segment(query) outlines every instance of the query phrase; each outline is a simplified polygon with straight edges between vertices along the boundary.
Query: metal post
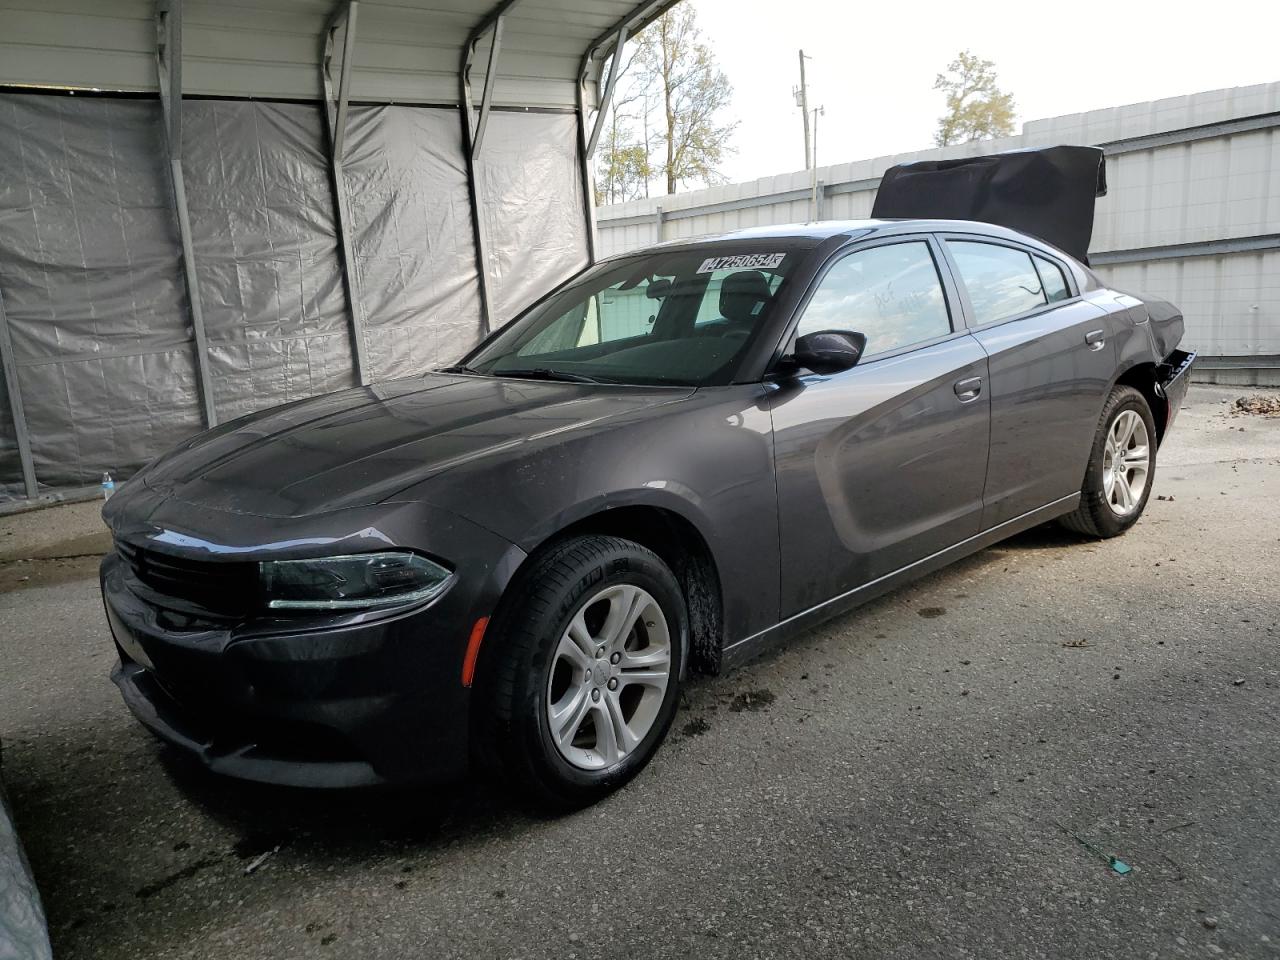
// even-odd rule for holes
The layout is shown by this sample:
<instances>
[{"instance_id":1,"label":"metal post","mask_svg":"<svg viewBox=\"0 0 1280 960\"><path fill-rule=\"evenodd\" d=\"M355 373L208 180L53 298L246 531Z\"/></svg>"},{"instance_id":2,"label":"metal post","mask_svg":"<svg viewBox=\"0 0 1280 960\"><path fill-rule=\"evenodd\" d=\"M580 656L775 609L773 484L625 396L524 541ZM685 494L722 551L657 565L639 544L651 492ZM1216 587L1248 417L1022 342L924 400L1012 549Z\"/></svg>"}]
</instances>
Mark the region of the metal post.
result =
<instances>
[{"instance_id":1,"label":"metal post","mask_svg":"<svg viewBox=\"0 0 1280 960\"><path fill-rule=\"evenodd\" d=\"M497 75L498 56L500 51L504 20L504 16L499 16L494 23L478 119L476 123L471 150L474 158L479 156L488 122ZM467 106L468 112L471 106L469 101Z\"/></svg>"},{"instance_id":2,"label":"metal post","mask_svg":"<svg viewBox=\"0 0 1280 960\"><path fill-rule=\"evenodd\" d=\"M207 341L194 258L192 236L181 159L182 129L182 0L157 0L155 16L157 36L156 57L159 90L163 113L166 144L182 251L182 257L193 331L195 357L205 423L209 428L217 424L217 418L208 361Z\"/></svg>"},{"instance_id":3,"label":"metal post","mask_svg":"<svg viewBox=\"0 0 1280 960\"><path fill-rule=\"evenodd\" d=\"M322 42L320 72L326 107L331 182L335 200L336 224L340 244L344 286L349 306L353 363L357 381L362 385L368 382L363 333L366 319L354 254L349 197L343 170L346 126L358 7L356 0L345 0L335 11L325 29ZM338 81L335 89L332 71L337 30L344 30Z\"/></svg>"},{"instance_id":4,"label":"metal post","mask_svg":"<svg viewBox=\"0 0 1280 960\"><path fill-rule=\"evenodd\" d=\"M605 87L599 99L594 127L586 147L586 158L589 162L593 156L599 140L620 73L620 65L624 53L627 36L627 29L624 25L618 32L613 51L609 74Z\"/></svg>"},{"instance_id":5,"label":"metal post","mask_svg":"<svg viewBox=\"0 0 1280 960\"><path fill-rule=\"evenodd\" d=\"M812 220L820 220L820 210L821 202L819 196L818 180L817 175L818 117L824 115L824 108L820 106L813 109L813 125L812 129L813 143L813 165L810 169L811 185L811 198Z\"/></svg>"},{"instance_id":6,"label":"metal post","mask_svg":"<svg viewBox=\"0 0 1280 960\"><path fill-rule=\"evenodd\" d=\"M480 298L480 316L482 331L486 336L492 329L493 302L490 288L487 253L489 246L487 227L483 218L482 193L477 174L477 162L490 110L497 73L497 64L503 16L518 0L502 0L470 33L462 50L459 69L459 90L464 152ZM495 32L489 55L479 122L474 115L470 73L479 40L491 29Z\"/></svg>"},{"instance_id":7,"label":"metal post","mask_svg":"<svg viewBox=\"0 0 1280 960\"><path fill-rule=\"evenodd\" d=\"M593 264L597 261L598 241L598 229L596 221L595 187L594 174L587 146L589 136L587 128L587 96L586 89L588 64L591 56L589 53L584 60L584 66L580 75L577 94L578 104L577 116L578 124L578 141L577 145L582 188L589 264Z\"/></svg>"},{"instance_id":8,"label":"metal post","mask_svg":"<svg viewBox=\"0 0 1280 960\"><path fill-rule=\"evenodd\" d=\"M798 101L802 112L804 128L805 169L810 169L813 165L811 154L810 126L805 67L806 56L801 48L799 52L800 84L798 91Z\"/></svg>"},{"instance_id":9,"label":"metal post","mask_svg":"<svg viewBox=\"0 0 1280 960\"><path fill-rule=\"evenodd\" d=\"M814 206L815 208L814 221L821 221L824 216L824 210L826 195L826 185L824 180L819 179L816 182L814 190Z\"/></svg>"},{"instance_id":10,"label":"metal post","mask_svg":"<svg viewBox=\"0 0 1280 960\"><path fill-rule=\"evenodd\" d=\"M2 295L0 293L0 364L4 374L15 431L15 435L26 495L30 500L38 497L38 488L35 475L30 440L18 376L18 371Z\"/></svg>"},{"instance_id":11,"label":"metal post","mask_svg":"<svg viewBox=\"0 0 1280 960\"><path fill-rule=\"evenodd\" d=\"M596 217L594 172L592 159L621 69L620 65L629 31L628 22L624 20L612 36L614 44L609 76L604 89L599 94L595 121L590 134L587 128L588 105L587 84L600 44L598 43L585 54L580 69L577 95L579 136L578 145L586 221L589 264L596 261L599 241Z\"/></svg>"},{"instance_id":12,"label":"metal post","mask_svg":"<svg viewBox=\"0 0 1280 960\"><path fill-rule=\"evenodd\" d=\"M662 205L660 204L656 206L655 216L656 232L657 233L656 242L663 242L665 239L665 223L666 217Z\"/></svg>"}]
</instances>

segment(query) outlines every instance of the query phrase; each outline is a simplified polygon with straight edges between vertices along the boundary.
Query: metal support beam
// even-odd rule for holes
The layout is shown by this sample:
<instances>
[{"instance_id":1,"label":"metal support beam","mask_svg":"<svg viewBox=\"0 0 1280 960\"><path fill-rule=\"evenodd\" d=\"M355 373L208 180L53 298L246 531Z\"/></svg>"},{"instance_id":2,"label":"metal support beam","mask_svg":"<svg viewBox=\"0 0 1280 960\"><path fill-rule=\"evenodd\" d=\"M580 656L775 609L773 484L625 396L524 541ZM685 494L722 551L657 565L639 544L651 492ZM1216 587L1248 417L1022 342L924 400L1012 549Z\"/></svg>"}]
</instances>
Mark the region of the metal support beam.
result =
<instances>
[{"instance_id":1,"label":"metal support beam","mask_svg":"<svg viewBox=\"0 0 1280 960\"><path fill-rule=\"evenodd\" d=\"M159 90L164 118L165 138L182 250L183 265L193 332L195 356L204 420L209 428L217 424L217 418L208 361L208 347L194 258L193 243L181 159L182 129L182 0L157 0L155 15L157 40L156 59Z\"/></svg>"},{"instance_id":2,"label":"metal support beam","mask_svg":"<svg viewBox=\"0 0 1280 960\"><path fill-rule=\"evenodd\" d=\"M320 67L329 139L329 154L331 183L335 201L336 223L340 245L344 286L348 302L351 331L353 366L357 381L361 386L368 382L364 340L365 312L355 260L351 229L352 223L348 191L343 170L346 127L358 8L357 0L344 0L331 16L322 37ZM337 83L333 82L333 62L337 53L337 34L340 29L343 33Z\"/></svg>"},{"instance_id":3,"label":"metal support beam","mask_svg":"<svg viewBox=\"0 0 1280 960\"><path fill-rule=\"evenodd\" d=\"M588 253L588 265L594 264L598 258L598 230L596 214L594 172L587 146L589 136L587 128L587 74L585 65L579 79L577 95L578 103L577 115L578 129L578 141L577 145L583 202Z\"/></svg>"},{"instance_id":4,"label":"metal support beam","mask_svg":"<svg viewBox=\"0 0 1280 960\"><path fill-rule=\"evenodd\" d=\"M613 51L608 78L604 89L599 98L594 126L586 147L586 158L589 162L593 156L603 129L605 118L610 106L620 72L620 65L624 54L627 37L627 29L625 25L618 32Z\"/></svg>"},{"instance_id":5,"label":"metal support beam","mask_svg":"<svg viewBox=\"0 0 1280 960\"><path fill-rule=\"evenodd\" d=\"M501 0L471 31L462 49L459 68L459 92L464 152L480 298L480 318L482 333L487 336L492 330L493 303L489 280L488 260L489 240L483 213L482 196L476 169L491 106L496 77L503 16L519 0ZM479 121L475 118L470 74L479 41L491 28L494 33L488 60Z\"/></svg>"},{"instance_id":6,"label":"metal support beam","mask_svg":"<svg viewBox=\"0 0 1280 960\"><path fill-rule=\"evenodd\" d=\"M1090 252L1090 265L1094 267L1167 260L1250 253L1258 253L1280 250L1280 234L1272 234L1232 238L1221 238L1212 240L1142 248Z\"/></svg>"},{"instance_id":7,"label":"metal support beam","mask_svg":"<svg viewBox=\"0 0 1280 960\"><path fill-rule=\"evenodd\" d=\"M1199 126L1122 139L1099 144L1107 156L1111 156L1229 136L1271 129L1280 126L1280 111L1247 117L1237 118Z\"/></svg>"},{"instance_id":8,"label":"metal support beam","mask_svg":"<svg viewBox=\"0 0 1280 960\"><path fill-rule=\"evenodd\" d=\"M625 42L675 4L679 0L643 0L625 16L615 23L589 46L580 64L578 90L579 158L588 249L589 264L596 263L599 243L596 215L594 172L591 160L602 129L602 125L620 69L620 62ZM587 120L589 112L588 84L594 79L598 85L599 77L592 75L603 67L604 60L611 51L615 54L605 90L599 92L595 122L589 134Z\"/></svg>"},{"instance_id":9,"label":"metal support beam","mask_svg":"<svg viewBox=\"0 0 1280 960\"><path fill-rule=\"evenodd\" d=\"M494 22L479 113L475 128L471 149L473 159L479 156L487 127L497 76L497 64L500 51L504 20L504 16L498 16Z\"/></svg>"},{"instance_id":10,"label":"metal support beam","mask_svg":"<svg viewBox=\"0 0 1280 960\"><path fill-rule=\"evenodd\" d=\"M6 314L4 309L2 293L0 295L0 365L5 379L26 496L30 499L38 497L38 487L35 475L30 440L18 376L18 370Z\"/></svg>"}]
</instances>

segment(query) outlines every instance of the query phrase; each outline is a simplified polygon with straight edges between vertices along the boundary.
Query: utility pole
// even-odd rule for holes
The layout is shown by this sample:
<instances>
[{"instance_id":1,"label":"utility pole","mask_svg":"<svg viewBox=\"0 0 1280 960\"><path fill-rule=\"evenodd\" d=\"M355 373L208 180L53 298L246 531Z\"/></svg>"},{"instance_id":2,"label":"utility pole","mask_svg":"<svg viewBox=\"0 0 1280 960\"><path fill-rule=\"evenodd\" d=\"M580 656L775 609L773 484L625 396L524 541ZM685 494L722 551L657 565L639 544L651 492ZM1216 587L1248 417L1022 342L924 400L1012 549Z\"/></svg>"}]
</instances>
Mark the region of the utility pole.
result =
<instances>
[{"instance_id":1,"label":"utility pole","mask_svg":"<svg viewBox=\"0 0 1280 960\"><path fill-rule=\"evenodd\" d=\"M811 154L810 125L810 114L808 105L807 88L805 74L805 60L812 57L806 57L801 48L799 52L800 82L799 87L793 89L793 94L802 113L804 128L805 170L811 169L813 165Z\"/></svg>"},{"instance_id":2,"label":"utility pole","mask_svg":"<svg viewBox=\"0 0 1280 960\"><path fill-rule=\"evenodd\" d=\"M825 114L824 106L819 105L812 110L813 118L812 122L813 150L810 185L811 189L811 202L812 214L811 219L815 220L819 218L820 208L818 194L818 181L817 177L818 163L817 151L818 143L818 117Z\"/></svg>"}]
</instances>

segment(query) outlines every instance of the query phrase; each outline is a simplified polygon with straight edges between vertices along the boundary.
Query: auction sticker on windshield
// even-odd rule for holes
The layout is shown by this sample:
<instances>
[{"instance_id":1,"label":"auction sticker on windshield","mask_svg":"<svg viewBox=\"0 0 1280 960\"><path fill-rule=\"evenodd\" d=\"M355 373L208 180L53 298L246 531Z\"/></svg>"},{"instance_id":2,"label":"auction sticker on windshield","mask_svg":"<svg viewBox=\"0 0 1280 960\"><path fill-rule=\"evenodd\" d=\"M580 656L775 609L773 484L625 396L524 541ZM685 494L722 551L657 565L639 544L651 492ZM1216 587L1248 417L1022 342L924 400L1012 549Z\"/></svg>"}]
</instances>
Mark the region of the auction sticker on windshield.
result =
<instances>
[{"instance_id":1,"label":"auction sticker on windshield","mask_svg":"<svg viewBox=\"0 0 1280 960\"><path fill-rule=\"evenodd\" d=\"M768 254L755 254L715 257L704 260L696 272L700 274L712 272L719 270L728 270L768 268L777 268L785 258L786 253L770 253Z\"/></svg>"}]
</instances>

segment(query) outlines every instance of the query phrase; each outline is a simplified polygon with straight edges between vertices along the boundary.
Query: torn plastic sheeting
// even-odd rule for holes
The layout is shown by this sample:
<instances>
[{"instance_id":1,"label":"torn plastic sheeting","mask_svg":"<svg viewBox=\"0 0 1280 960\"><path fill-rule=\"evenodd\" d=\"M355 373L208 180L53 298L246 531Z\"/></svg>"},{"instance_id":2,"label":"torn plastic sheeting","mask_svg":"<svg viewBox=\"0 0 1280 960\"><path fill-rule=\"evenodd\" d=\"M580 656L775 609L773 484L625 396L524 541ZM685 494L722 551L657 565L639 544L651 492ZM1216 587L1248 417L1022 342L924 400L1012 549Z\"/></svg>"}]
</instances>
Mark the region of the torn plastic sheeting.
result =
<instances>
[{"instance_id":1,"label":"torn plastic sheeting","mask_svg":"<svg viewBox=\"0 0 1280 960\"><path fill-rule=\"evenodd\" d=\"M519 311L588 263L588 251L581 174L577 156L577 119L574 115L494 111L490 115L476 175L481 179L481 195L490 248L487 252L494 302L492 324L495 328L515 316Z\"/></svg>"},{"instance_id":2,"label":"torn plastic sheeting","mask_svg":"<svg viewBox=\"0 0 1280 960\"><path fill-rule=\"evenodd\" d=\"M459 113L452 109L388 106L359 106L350 109L343 169L352 220L352 233L359 289L365 312L365 352L370 381L409 376L461 357L481 336L478 282Z\"/></svg>"},{"instance_id":3,"label":"torn plastic sheeting","mask_svg":"<svg viewBox=\"0 0 1280 960\"><path fill-rule=\"evenodd\" d=\"M184 102L183 168L192 227L194 256L209 347L209 368L220 422L267 407L351 386L354 382L350 345L350 326L343 287L321 109L318 105L214 100Z\"/></svg>"},{"instance_id":4,"label":"torn plastic sheeting","mask_svg":"<svg viewBox=\"0 0 1280 960\"><path fill-rule=\"evenodd\" d=\"M126 476L161 450L198 430L201 425L180 261L180 248L165 154L159 101L16 94L0 96L0 285L14 345L37 477L44 486L76 486L97 482L105 469Z\"/></svg>"}]
</instances>

